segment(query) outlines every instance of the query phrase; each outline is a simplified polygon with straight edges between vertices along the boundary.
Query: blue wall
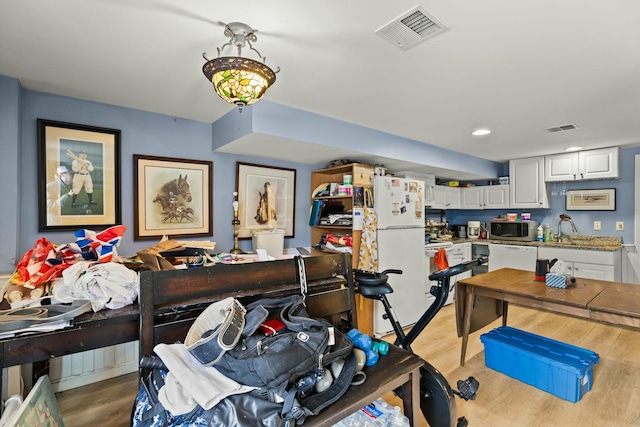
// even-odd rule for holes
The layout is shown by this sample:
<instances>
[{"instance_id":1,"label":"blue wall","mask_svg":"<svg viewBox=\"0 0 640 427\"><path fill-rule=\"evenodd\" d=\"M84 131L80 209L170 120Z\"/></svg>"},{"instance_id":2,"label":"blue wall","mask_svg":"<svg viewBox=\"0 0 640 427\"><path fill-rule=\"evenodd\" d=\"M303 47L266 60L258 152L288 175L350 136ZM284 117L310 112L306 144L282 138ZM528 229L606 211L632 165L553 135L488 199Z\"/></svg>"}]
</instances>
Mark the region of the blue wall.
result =
<instances>
[{"instance_id":1,"label":"blue wall","mask_svg":"<svg viewBox=\"0 0 640 427\"><path fill-rule=\"evenodd\" d=\"M233 245L231 196L235 188L236 161L296 169L295 237L285 239L285 247L307 246L311 244L308 224L310 173L325 164L308 165L212 152L214 125L136 110L22 89L17 79L0 76L0 142L2 149L0 163L5 179L0 180L0 186L3 196L3 219L0 223L0 273L12 273L17 258L31 248L37 239L45 237L55 244L67 243L73 240L73 232L38 232L37 153L36 122L38 118L118 129L122 131L121 163L122 201L122 223L129 228L119 249L120 255L129 256L150 245L152 241L133 241L133 154L141 154L213 161L213 204L214 240L219 251L228 251ZM634 155L640 154L640 148L621 150L621 179L567 184L567 189L617 188L616 212L570 212L581 234L616 236L622 236L625 243L633 243L634 187ZM564 211L564 196L551 198L551 209L531 210L534 219L557 226L558 215ZM464 223L471 219L487 222L493 217L507 211L449 211L446 218L452 223ZM406 144L394 144L394 150L409 151L415 148L410 141ZM625 221L624 232L615 231L615 221ZM594 220L602 221L602 232L592 230ZM239 245L246 250L251 248L251 240L242 240ZM253 126L268 126L259 122Z\"/></svg>"},{"instance_id":2,"label":"blue wall","mask_svg":"<svg viewBox=\"0 0 640 427\"><path fill-rule=\"evenodd\" d=\"M2 162L12 166L17 179L3 182L5 198L11 201L7 206L16 207L15 221L2 221L3 242L18 242L11 247L2 246L0 272L13 272L15 259L33 247L36 240L44 236L56 245L74 241L73 231L38 232L37 155L37 133L36 122L38 118L118 129L122 131L121 149L122 223L128 227L119 249L119 255L129 256L150 245L154 241L133 241L133 154L141 154L213 161L213 206L214 235L211 239L216 242L218 251L227 251L233 247L233 234L230 226L233 218L232 204L237 161L296 169L296 212L295 237L285 239L285 247L308 246L310 239L308 219L310 172L324 165L308 165L212 152L212 124L199 122L114 106L21 89L15 80L0 78L2 123L1 134L3 150ZM240 240L240 248L251 250L251 240ZM3 95L16 92L10 101ZM12 149L17 153L6 156Z\"/></svg>"},{"instance_id":3,"label":"blue wall","mask_svg":"<svg viewBox=\"0 0 640 427\"><path fill-rule=\"evenodd\" d=\"M20 142L20 86L18 81L0 76L0 145L2 154L0 158L0 170L4 176L0 181L0 193L4 198L2 220L0 224L0 272L11 272L17 254L19 250L19 234L15 231L19 228L20 208L18 202L22 171L18 164L20 157L18 140ZM35 169L35 161L31 168L31 170Z\"/></svg>"},{"instance_id":4,"label":"blue wall","mask_svg":"<svg viewBox=\"0 0 640 427\"><path fill-rule=\"evenodd\" d=\"M634 242L634 208L635 199L634 194L635 182L635 156L640 154L640 147L631 148L621 149L620 154L620 179L557 183L547 183L550 205L550 209L504 210L452 210L446 212L446 219L453 224L465 224L470 220L477 220L487 223L493 218L508 212L531 212L532 220L550 225L554 234L556 233L560 214L565 213L571 216L580 235L615 237L621 237L623 242L631 244ZM561 194L563 190L605 189L612 188L616 189L616 209L612 211L566 211L566 196ZM616 221L624 221L624 231L616 231L615 226ZM601 221L601 231L593 230L593 221ZM564 223L562 233L572 234L570 226Z\"/></svg>"}]
</instances>

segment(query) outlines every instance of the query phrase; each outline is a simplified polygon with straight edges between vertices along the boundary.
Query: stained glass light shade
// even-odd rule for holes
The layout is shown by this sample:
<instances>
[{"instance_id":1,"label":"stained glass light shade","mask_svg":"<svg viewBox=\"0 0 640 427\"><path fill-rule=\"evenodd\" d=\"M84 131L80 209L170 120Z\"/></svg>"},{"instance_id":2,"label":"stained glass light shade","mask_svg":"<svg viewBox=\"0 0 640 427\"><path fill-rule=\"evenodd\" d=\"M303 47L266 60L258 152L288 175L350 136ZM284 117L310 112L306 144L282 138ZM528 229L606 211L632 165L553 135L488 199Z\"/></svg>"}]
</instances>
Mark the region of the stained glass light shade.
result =
<instances>
[{"instance_id":1,"label":"stained glass light shade","mask_svg":"<svg viewBox=\"0 0 640 427\"><path fill-rule=\"evenodd\" d=\"M275 82L276 78L275 72L265 64L248 58L238 57L220 57L207 61L203 67L203 72L207 78L211 81L217 94L227 102L241 106L249 105L259 100L270 86Z\"/></svg>"}]
</instances>

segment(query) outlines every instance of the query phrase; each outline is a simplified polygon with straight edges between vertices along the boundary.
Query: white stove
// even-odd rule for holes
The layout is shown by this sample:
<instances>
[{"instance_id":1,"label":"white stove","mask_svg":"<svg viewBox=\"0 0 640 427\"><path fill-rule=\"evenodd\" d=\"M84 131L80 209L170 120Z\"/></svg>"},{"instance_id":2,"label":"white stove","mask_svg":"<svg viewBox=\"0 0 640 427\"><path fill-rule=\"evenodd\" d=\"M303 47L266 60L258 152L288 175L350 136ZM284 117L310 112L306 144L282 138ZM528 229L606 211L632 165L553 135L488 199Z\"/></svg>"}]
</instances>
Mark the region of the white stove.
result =
<instances>
[{"instance_id":1,"label":"white stove","mask_svg":"<svg viewBox=\"0 0 640 427\"><path fill-rule=\"evenodd\" d=\"M425 254L429 257L434 257L440 248L441 249L449 250L453 249L453 243L451 242L431 242L427 244L425 244Z\"/></svg>"}]
</instances>

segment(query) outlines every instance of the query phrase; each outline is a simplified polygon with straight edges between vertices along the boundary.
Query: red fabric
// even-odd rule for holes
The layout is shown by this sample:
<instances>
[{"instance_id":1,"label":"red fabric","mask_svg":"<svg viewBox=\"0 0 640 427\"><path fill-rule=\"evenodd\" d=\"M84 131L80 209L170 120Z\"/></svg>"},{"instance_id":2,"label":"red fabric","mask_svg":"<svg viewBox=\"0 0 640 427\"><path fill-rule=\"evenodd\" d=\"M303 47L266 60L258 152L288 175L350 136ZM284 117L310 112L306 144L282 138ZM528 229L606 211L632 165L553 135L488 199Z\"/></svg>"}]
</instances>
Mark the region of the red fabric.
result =
<instances>
[{"instance_id":1,"label":"red fabric","mask_svg":"<svg viewBox=\"0 0 640 427\"><path fill-rule=\"evenodd\" d=\"M438 270L438 271L443 270L449 267L445 249L441 248L437 252L435 256L435 264Z\"/></svg>"},{"instance_id":2,"label":"red fabric","mask_svg":"<svg viewBox=\"0 0 640 427\"><path fill-rule=\"evenodd\" d=\"M28 288L33 288L62 275L62 271L69 267L75 262L84 259L82 249L74 242L57 247L44 237L36 241L34 247L25 253L17 264L12 283L22 285ZM111 261L113 254L113 246L117 246L127 227L121 225L111 227L99 233L84 229L81 234L86 238L83 241L88 242L88 246L95 251L96 247L102 246L104 248L93 259L97 258L101 262ZM99 240L86 237L86 235L99 237Z\"/></svg>"}]
</instances>

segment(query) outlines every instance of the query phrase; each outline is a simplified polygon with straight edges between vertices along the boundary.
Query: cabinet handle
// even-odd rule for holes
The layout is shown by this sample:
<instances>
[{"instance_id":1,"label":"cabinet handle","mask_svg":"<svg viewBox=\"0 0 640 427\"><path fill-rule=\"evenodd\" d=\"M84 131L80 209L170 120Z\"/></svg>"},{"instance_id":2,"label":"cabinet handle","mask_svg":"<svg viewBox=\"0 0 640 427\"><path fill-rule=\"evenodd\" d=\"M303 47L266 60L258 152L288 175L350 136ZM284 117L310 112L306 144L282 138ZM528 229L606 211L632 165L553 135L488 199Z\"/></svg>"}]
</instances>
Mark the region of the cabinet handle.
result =
<instances>
[{"instance_id":1,"label":"cabinet handle","mask_svg":"<svg viewBox=\"0 0 640 427\"><path fill-rule=\"evenodd\" d=\"M581 179L584 179L584 174L582 173L580 173Z\"/></svg>"},{"instance_id":2,"label":"cabinet handle","mask_svg":"<svg viewBox=\"0 0 640 427\"><path fill-rule=\"evenodd\" d=\"M573 174L573 178L575 181L577 177L576 174Z\"/></svg>"}]
</instances>

